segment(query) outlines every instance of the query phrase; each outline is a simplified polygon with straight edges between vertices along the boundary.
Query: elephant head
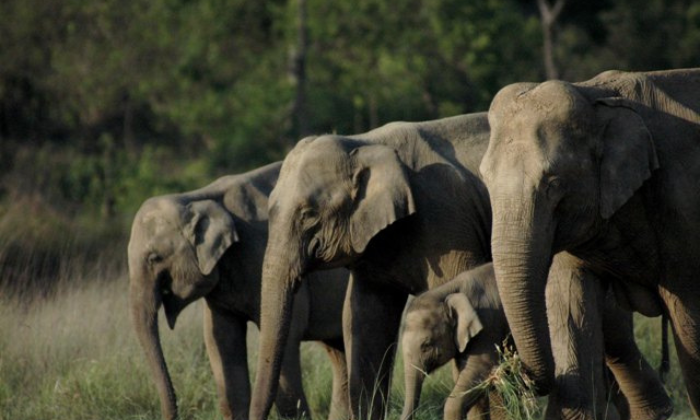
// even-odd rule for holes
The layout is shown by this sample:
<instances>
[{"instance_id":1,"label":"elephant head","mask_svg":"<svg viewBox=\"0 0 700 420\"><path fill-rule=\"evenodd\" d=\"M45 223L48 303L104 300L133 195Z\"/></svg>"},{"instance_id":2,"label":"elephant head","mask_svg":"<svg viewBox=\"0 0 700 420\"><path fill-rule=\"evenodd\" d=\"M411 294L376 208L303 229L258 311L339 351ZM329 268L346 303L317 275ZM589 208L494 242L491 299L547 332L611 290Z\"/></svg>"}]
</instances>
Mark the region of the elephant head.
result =
<instances>
[{"instance_id":1,"label":"elephant head","mask_svg":"<svg viewBox=\"0 0 700 420\"><path fill-rule=\"evenodd\" d=\"M218 282L217 263L226 250L237 238L232 218L219 203L211 200L205 200L186 203L173 197L162 197L147 200L136 214L128 247L128 257L130 281L130 303L132 319L137 335L146 355L160 395L163 418L172 419L177 417L176 399L161 347L158 326L158 309L163 306L170 328L174 328L177 316L186 305L210 292Z\"/></svg>"},{"instance_id":2,"label":"elephant head","mask_svg":"<svg viewBox=\"0 0 700 420\"><path fill-rule=\"evenodd\" d=\"M292 296L303 275L313 269L347 266L362 255L372 238L392 223L415 212L412 195L406 170L393 149L389 147L336 136L303 139L290 153L283 163L277 185L269 197L269 236L263 267L261 306L261 332L257 376L251 406L251 419L262 419L268 413L274 397L282 352L288 334Z\"/></svg>"},{"instance_id":3,"label":"elephant head","mask_svg":"<svg viewBox=\"0 0 700 420\"><path fill-rule=\"evenodd\" d=\"M434 297L428 292L411 301L406 311L402 343L406 396L401 420L410 420L419 402L423 382L426 376L465 351L469 341L483 329L480 319L466 295L459 293L452 293L443 299Z\"/></svg>"},{"instance_id":4,"label":"elephant head","mask_svg":"<svg viewBox=\"0 0 700 420\"><path fill-rule=\"evenodd\" d=\"M480 169L489 190L493 213L492 253L499 291L518 351L541 392L547 392L553 382L553 361L546 317L545 286L553 255L559 251L576 249L595 237L610 217L627 202L658 165L650 132L632 104L621 98L596 98L592 91L560 81L549 81L541 84L515 84L502 89L493 100L489 113L491 132L489 147L482 161Z\"/></svg>"}]
</instances>

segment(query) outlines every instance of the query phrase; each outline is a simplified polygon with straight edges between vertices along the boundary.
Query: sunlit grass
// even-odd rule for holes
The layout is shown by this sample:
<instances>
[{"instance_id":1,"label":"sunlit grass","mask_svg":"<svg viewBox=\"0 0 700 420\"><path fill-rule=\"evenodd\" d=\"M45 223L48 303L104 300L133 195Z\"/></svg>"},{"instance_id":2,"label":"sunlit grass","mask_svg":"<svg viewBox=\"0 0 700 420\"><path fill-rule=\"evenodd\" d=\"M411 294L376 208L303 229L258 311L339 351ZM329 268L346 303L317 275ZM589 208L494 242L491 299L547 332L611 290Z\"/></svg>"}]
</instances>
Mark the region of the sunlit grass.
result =
<instances>
[{"instance_id":1,"label":"sunlit grass","mask_svg":"<svg viewBox=\"0 0 700 420\"><path fill-rule=\"evenodd\" d=\"M91 268L81 275L79 269L65 269L61 275L66 276L52 295L21 302L10 294L0 294L0 420L42 419L61 418L78 420L85 419L160 419L159 401L142 354L132 330L128 314L127 281L123 266L101 270ZM219 419L215 390L202 338L201 321L201 301L186 309L178 320L177 328L171 332L163 321L161 331L164 349L177 394L182 417L188 419ZM327 418L332 382L330 363L324 350L316 343L303 343L302 348L302 364L305 390L314 418ZM446 365L428 378L415 418L419 420L441 419L444 400L452 388L451 367ZM636 317L636 331L642 349L654 367L660 359L659 320ZM675 405L675 419L693 418L689 413L675 355L672 349L672 367L667 384ZM399 356L394 373L389 415L391 420L399 418L404 397L402 364ZM249 362L252 376L255 365L257 330L249 323ZM502 372L518 372L512 360L501 367ZM539 417L517 417L522 419Z\"/></svg>"},{"instance_id":2,"label":"sunlit grass","mask_svg":"<svg viewBox=\"0 0 700 420\"><path fill-rule=\"evenodd\" d=\"M469 391L485 393L492 392L498 394L501 404L498 408L503 410L507 418L512 419L533 420L538 419L542 411L534 390L534 384L525 373L522 361L513 347L504 346L498 349L500 362L498 366L493 370L490 376L479 385Z\"/></svg>"}]
</instances>

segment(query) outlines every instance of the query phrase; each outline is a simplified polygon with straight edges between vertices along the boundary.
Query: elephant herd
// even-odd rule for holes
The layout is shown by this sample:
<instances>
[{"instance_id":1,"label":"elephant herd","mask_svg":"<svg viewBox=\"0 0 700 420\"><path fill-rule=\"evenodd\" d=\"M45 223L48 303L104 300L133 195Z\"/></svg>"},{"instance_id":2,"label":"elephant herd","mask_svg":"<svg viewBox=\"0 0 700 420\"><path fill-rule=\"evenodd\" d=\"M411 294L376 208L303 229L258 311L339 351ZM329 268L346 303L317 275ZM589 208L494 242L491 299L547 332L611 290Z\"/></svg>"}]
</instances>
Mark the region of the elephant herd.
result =
<instances>
[{"instance_id":1,"label":"elephant herd","mask_svg":"<svg viewBox=\"0 0 700 420\"><path fill-rule=\"evenodd\" d=\"M299 346L302 340L320 341L327 350L334 374L329 419L384 419L401 322L406 394L402 420L410 419L418 403L424 375L452 360L455 386L444 406L444 419L502 417L497 396L472 392L498 362L495 345L512 339L538 394L548 396L547 419L666 419L674 411L658 377L639 352L632 333L632 310L648 316L666 315L671 322L676 349L693 414L700 414L700 269L700 68L642 73L608 71L586 82L520 83L506 86L495 96L487 113L477 113L424 122L397 122L357 135L323 135L302 139L282 161L240 175L226 176L196 191L151 198L143 203L134 220L128 249L131 317L159 393L164 419L178 418L176 398L159 339L158 312L161 306L172 329L182 308L203 297L205 343L225 419L264 420L275 402L281 417L298 417L310 413L301 385ZM245 339L248 320L261 328L255 386L250 388ZM606 390L612 375L625 397L611 405Z\"/></svg>"}]
</instances>

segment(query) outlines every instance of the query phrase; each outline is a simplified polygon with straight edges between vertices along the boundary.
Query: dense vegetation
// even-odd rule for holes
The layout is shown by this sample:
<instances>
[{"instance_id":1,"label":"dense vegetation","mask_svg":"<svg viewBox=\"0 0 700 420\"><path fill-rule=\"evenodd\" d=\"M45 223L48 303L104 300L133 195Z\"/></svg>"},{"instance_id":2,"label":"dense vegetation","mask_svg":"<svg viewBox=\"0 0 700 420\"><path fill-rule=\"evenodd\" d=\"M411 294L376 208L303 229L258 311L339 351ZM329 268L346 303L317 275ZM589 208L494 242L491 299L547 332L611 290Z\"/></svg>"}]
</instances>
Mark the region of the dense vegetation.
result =
<instances>
[{"instance_id":1,"label":"dense vegetation","mask_svg":"<svg viewBox=\"0 0 700 420\"><path fill-rule=\"evenodd\" d=\"M138 413L157 413L157 401L141 365L137 374L125 374L122 367L136 358L133 339L126 330L124 256L129 224L140 203L148 196L198 187L223 174L240 172L280 158L303 135L320 132L358 133L394 120L421 120L486 110L493 94L506 83L555 77L574 81L587 79L606 69L644 70L700 66L700 2L693 0L471 0L290 0L4 0L0 2L0 164L0 394L0 419L61 417L74 418L137 418ZM184 410L206 412L194 418L214 417L215 405L200 340L173 345L185 378ZM681 402L683 390L675 381L671 390ZM84 314L117 312L103 319ZM656 350L655 338L644 345Z\"/></svg>"},{"instance_id":2,"label":"dense vegetation","mask_svg":"<svg viewBox=\"0 0 700 420\"><path fill-rule=\"evenodd\" d=\"M322 132L358 133L393 120L422 120L487 109L491 96L506 83L525 80L540 81L552 74L571 81L586 79L605 69L647 70L700 65L700 3L693 0L596 0L585 2L558 0L562 13L553 16L551 0L409 0L396 3L384 0L262 0L103 0L92 2L73 0L3 0L0 9L0 67L0 198L5 207L21 202L23 215L124 223L146 196L198 186L221 174L244 171L281 157L304 134ZM551 50L553 69L546 67L546 51Z\"/></svg>"}]
</instances>

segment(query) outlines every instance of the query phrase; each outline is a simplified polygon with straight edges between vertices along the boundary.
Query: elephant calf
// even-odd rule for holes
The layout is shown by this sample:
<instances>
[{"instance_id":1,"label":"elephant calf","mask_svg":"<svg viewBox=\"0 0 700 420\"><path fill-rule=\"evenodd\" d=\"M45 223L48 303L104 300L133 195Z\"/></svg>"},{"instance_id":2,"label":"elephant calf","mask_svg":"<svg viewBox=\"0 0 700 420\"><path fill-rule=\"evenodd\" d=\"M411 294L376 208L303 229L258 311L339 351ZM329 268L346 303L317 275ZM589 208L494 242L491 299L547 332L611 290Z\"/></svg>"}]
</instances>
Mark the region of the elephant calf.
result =
<instances>
[{"instance_id":1,"label":"elephant calf","mask_svg":"<svg viewBox=\"0 0 700 420\"><path fill-rule=\"evenodd\" d=\"M206 301L204 311L204 335L211 366L218 389L221 411L226 419L247 419L250 401L250 389L246 349L246 325L249 320L259 326L262 264L267 241L267 205L269 194L278 178L280 163L275 163L245 174L223 177L206 187L190 192L151 198L144 202L134 219L128 248L131 314L135 329L146 356L160 395L163 417L167 420L177 418L176 398L159 339L158 310L162 305L170 328L174 328L179 313L190 303L203 297ZM343 269L312 273L295 294L289 339L284 353L276 403L282 417L295 417L310 413L302 388L299 355L300 340L316 340L324 343L333 364L333 394L330 413L332 419L348 417L347 374L342 336L342 309L349 273Z\"/></svg>"},{"instance_id":2,"label":"elephant calf","mask_svg":"<svg viewBox=\"0 0 700 420\"><path fill-rule=\"evenodd\" d=\"M445 402L444 420L461 420L468 411L470 418L488 418L489 406L488 398L469 390L487 378L493 367L498 364L499 358L496 347L501 345L508 336L509 330L500 302L491 263L462 273L447 283L417 296L407 307L402 341L406 394L402 416L402 420L410 420L419 400L423 381L426 375L454 359L455 363L455 387ZM493 418L507 418L494 404Z\"/></svg>"},{"instance_id":3,"label":"elephant calf","mask_svg":"<svg viewBox=\"0 0 700 420\"><path fill-rule=\"evenodd\" d=\"M455 386L445 403L444 420L461 420L468 413L470 419L507 418L495 394L485 395L472 389L488 377L492 370L500 361L496 347L508 340L510 331L501 303L491 262L462 273L447 283L419 295L407 306L402 341L406 394L401 420L410 420L419 402L422 384L425 376L451 360L455 361ZM605 305L606 337L606 352L616 357L608 359L608 365L626 398L614 399L621 419L648 420L666 418L672 411L669 398L655 373L642 357L633 339L631 313L620 309L610 293ZM550 414L558 412L550 407ZM611 414L608 418L618 418Z\"/></svg>"}]
</instances>

